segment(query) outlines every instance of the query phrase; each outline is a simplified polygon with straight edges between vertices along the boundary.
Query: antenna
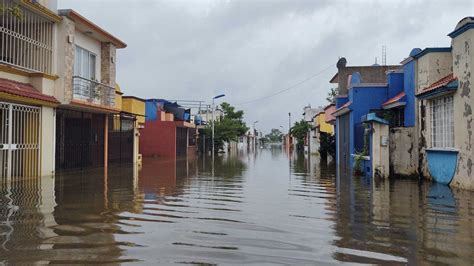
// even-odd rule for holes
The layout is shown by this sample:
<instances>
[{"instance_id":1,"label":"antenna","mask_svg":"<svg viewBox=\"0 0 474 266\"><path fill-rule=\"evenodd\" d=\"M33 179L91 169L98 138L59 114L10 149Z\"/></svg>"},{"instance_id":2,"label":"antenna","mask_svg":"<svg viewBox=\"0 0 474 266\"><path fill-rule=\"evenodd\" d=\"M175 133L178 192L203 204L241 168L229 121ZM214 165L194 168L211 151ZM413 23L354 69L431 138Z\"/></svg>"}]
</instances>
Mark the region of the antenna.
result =
<instances>
[{"instance_id":1,"label":"antenna","mask_svg":"<svg viewBox=\"0 0 474 266\"><path fill-rule=\"evenodd\" d=\"M384 65L385 67L386 63L386 45L382 45L382 65Z\"/></svg>"}]
</instances>

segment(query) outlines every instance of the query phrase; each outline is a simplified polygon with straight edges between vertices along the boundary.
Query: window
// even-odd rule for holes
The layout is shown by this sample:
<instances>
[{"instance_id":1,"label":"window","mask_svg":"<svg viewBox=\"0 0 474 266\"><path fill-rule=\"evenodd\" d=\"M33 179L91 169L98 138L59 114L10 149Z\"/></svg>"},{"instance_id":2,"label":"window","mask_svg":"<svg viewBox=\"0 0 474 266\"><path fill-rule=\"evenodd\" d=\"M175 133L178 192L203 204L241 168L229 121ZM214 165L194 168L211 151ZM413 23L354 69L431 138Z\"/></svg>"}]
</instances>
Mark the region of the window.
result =
<instances>
[{"instance_id":1,"label":"window","mask_svg":"<svg viewBox=\"0 0 474 266\"><path fill-rule=\"evenodd\" d=\"M449 96L431 100L431 143L433 148L447 148L454 147L454 130L453 107L453 96Z\"/></svg>"},{"instance_id":2,"label":"window","mask_svg":"<svg viewBox=\"0 0 474 266\"><path fill-rule=\"evenodd\" d=\"M96 80L96 55L91 52L80 47L76 45L76 49L74 71L74 75L77 76L87 79L92 80Z\"/></svg>"},{"instance_id":3,"label":"window","mask_svg":"<svg viewBox=\"0 0 474 266\"><path fill-rule=\"evenodd\" d=\"M388 118L390 125L390 127L403 127L404 125L404 108L395 108L390 110L389 110L386 115Z\"/></svg>"}]
</instances>

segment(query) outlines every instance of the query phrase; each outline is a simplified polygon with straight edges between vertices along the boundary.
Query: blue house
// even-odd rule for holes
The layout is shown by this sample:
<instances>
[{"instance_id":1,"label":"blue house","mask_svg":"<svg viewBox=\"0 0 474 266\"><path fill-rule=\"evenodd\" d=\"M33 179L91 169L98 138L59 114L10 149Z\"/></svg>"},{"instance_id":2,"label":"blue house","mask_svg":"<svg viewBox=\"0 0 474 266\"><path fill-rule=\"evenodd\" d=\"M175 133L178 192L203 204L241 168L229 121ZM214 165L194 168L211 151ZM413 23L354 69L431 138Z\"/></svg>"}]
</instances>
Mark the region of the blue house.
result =
<instances>
[{"instance_id":1,"label":"blue house","mask_svg":"<svg viewBox=\"0 0 474 266\"><path fill-rule=\"evenodd\" d=\"M336 140L337 162L340 166L353 168L357 157L360 170L366 175L373 176L373 161L374 151L378 151L373 146L374 140L381 145L386 145L388 150L391 134L387 133L383 138L383 144L380 139L375 140L373 123L385 124L391 128L401 128L402 134L415 135L407 132L406 128L414 128L416 119L415 114L416 107L415 96L415 63L410 58L422 50L414 48L408 59L403 61L401 66L396 69L385 70L384 82L365 82L358 71L349 75L347 87L348 91L347 95L341 95L336 98L336 112L332 115L336 116ZM387 163L385 167L387 172L391 166L387 157Z\"/></svg>"}]
</instances>

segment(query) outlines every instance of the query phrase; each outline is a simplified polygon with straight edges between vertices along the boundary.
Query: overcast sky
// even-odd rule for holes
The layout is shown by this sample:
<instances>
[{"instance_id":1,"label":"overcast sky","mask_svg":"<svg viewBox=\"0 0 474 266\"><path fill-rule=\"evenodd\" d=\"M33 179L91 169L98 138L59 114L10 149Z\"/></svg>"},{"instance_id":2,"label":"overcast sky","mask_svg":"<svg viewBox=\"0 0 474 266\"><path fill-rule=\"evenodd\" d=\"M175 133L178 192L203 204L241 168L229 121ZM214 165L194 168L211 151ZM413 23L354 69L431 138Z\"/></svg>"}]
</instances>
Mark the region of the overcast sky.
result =
<instances>
[{"instance_id":1,"label":"overcast sky","mask_svg":"<svg viewBox=\"0 0 474 266\"><path fill-rule=\"evenodd\" d=\"M340 56L346 57L349 65L369 65L374 63L376 56L380 64L383 44L387 46L387 64L397 64L405 58L414 47L441 47L450 45L450 38L446 36L463 17L474 15L474 1L453 0L439 1L428 0L392 1L289 1L249 0L243 1L205 0L183 1L171 0L167 1L81 0L59 0L59 8L72 8L128 44L127 48L118 51L117 61L117 80L125 94L146 98L156 98L210 101L211 96L225 92L226 97L222 99L245 111L245 119L249 125L258 120L257 129L266 131L283 126L284 131L288 131L288 112L292 112L292 121L300 120L303 107L308 104L315 107L326 104L326 93L333 85L328 81L336 72L335 64ZM325 69L326 71L300 86L271 98L242 105L241 103L264 97L300 82Z\"/></svg>"}]
</instances>

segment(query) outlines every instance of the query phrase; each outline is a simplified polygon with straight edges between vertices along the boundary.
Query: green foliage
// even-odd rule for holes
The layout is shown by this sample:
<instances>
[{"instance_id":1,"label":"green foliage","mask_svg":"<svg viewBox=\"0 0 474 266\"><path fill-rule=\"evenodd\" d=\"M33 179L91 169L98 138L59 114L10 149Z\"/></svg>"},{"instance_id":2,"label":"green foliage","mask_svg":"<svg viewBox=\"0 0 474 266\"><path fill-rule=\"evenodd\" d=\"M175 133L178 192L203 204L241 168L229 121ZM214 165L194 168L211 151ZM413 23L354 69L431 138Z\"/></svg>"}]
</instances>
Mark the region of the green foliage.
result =
<instances>
[{"instance_id":1,"label":"green foliage","mask_svg":"<svg viewBox=\"0 0 474 266\"><path fill-rule=\"evenodd\" d=\"M265 142L274 143L278 143L282 141L282 132L278 129L271 129L271 132L269 134L265 135Z\"/></svg>"},{"instance_id":2,"label":"green foliage","mask_svg":"<svg viewBox=\"0 0 474 266\"><path fill-rule=\"evenodd\" d=\"M245 134L249 129L243 120L244 113L242 110L236 111L234 107L228 103L224 102L220 106L223 111L223 115L220 119L216 118L216 121L210 123L204 130L206 135L211 136L212 132L212 123L214 123L215 135L214 139L215 147L217 151L222 149L225 142L233 141L237 141L239 137Z\"/></svg>"},{"instance_id":3,"label":"green foliage","mask_svg":"<svg viewBox=\"0 0 474 266\"><path fill-rule=\"evenodd\" d=\"M297 147L298 149L302 149L304 145L304 141L306 137L306 135L311 127L310 124L302 119L301 121L297 122L296 121L292 128L291 126L290 132L297 140Z\"/></svg>"},{"instance_id":4,"label":"green foliage","mask_svg":"<svg viewBox=\"0 0 474 266\"><path fill-rule=\"evenodd\" d=\"M319 147L320 154L328 154L332 157L335 158L336 154L336 141L335 136L327 133L321 132L320 135L320 149Z\"/></svg>"},{"instance_id":5,"label":"green foliage","mask_svg":"<svg viewBox=\"0 0 474 266\"><path fill-rule=\"evenodd\" d=\"M335 103L335 99L339 92L338 93L338 88L331 88L329 92L328 93L328 97L327 95L326 100L330 103Z\"/></svg>"},{"instance_id":6,"label":"green foliage","mask_svg":"<svg viewBox=\"0 0 474 266\"><path fill-rule=\"evenodd\" d=\"M356 173L357 174L361 174L363 169L362 168L362 162L364 159L364 155L360 154L356 154L354 158L354 168L353 168Z\"/></svg>"}]
</instances>

